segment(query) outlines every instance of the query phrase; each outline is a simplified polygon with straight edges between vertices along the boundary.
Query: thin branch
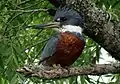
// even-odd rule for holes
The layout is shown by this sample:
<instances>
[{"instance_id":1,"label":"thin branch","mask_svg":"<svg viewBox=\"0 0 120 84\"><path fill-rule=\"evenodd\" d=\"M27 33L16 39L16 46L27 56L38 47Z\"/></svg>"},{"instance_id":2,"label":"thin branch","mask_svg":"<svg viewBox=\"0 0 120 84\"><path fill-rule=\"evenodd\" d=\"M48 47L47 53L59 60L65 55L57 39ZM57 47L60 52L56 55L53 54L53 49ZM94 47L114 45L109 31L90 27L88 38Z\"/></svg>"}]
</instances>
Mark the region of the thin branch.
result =
<instances>
[{"instance_id":1,"label":"thin branch","mask_svg":"<svg viewBox=\"0 0 120 84\"><path fill-rule=\"evenodd\" d=\"M37 66L38 67L34 66L30 67L29 66L25 66L22 68L16 70L17 72L22 73L27 76L30 77L36 77L44 79L52 79L61 78L73 76L84 75L101 75L110 73L115 74L120 73L120 63L116 63L118 64L99 64L93 65L82 67L73 67L65 69L66 68L58 68L48 71L42 70Z\"/></svg>"},{"instance_id":2,"label":"thin branch","mask_svg":"<svg viewBox=\"0 0 120 84\"><path fill-rule=\"evenodd\" d=\"M45 12L49 10L47 9L35 9L33 10L7 10L10 12L22 12L26 13L31 12L37 12L44 11Z\"/></svg>"},{"instance_id":3,"label":"thin branch","mask_svg":"<svg viewBox=\"0 0 120 84\"><path fill-rule=\"evenodd\" d=\"M27 1L22 1L22 2L17 5L19 6L25 4L31 1L29 0L25 0Z\"/></svg>"}]
</instances>

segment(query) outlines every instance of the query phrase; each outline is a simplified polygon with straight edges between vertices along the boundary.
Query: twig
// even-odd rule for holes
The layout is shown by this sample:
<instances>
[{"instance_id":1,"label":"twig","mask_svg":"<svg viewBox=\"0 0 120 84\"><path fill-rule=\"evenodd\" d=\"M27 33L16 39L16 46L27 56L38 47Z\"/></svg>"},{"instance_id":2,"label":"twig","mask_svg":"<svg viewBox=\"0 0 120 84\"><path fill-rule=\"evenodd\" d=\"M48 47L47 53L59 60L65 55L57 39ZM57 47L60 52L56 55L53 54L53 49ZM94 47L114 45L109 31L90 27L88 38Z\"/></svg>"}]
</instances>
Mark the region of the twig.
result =
<instances>
[{"instance_id":1,"label":"twig","mask_svg":"<svg viewBox=\"0 0 120 84\"><path fill-rule=\"evenodd\" d=\"M35 9L33 10L7 10L10 12L22 12L26 13L31 12L36 12L45 11L45 12L49 10L47 9Z\"/></svg>"}]
</instances>

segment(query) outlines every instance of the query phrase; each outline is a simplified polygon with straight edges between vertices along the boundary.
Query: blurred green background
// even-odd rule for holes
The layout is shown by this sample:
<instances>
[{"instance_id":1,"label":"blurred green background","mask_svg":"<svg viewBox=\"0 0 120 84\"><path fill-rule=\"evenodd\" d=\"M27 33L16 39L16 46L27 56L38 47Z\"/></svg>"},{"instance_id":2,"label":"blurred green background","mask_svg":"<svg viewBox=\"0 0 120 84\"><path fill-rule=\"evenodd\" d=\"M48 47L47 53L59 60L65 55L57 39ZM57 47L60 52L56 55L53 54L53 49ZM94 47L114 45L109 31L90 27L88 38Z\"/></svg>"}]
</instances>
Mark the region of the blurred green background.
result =
<instances>
[{"instance_id":1,"label":"blurred green background","mask_svg":"<svg viewBox=\"0 0 120 84\"><path fill-rule=\"evenodd\" d=\"M100 78L102 78L102 76L97 77L99 78L93 77L93 78L89 76L76 76L62 79L50 80L44 80L36 78L27 78L23 75L16 72L16 69L27 64L33 64L37 63L40 58L40 54L44 46L49 38L53 35L54 35L55 31L49 29L41 31L43 30L27 29L23 28L27 25L39 24L46 23L51 21L53 17L49 15L50 14L43 9L54 8L54 6L50 4L47 0L0 0L0 84L106 84L106 82L104 81L100 81ZM82 66L87 65L91 63L94 63L99 62L101 53L101 47L96 43L92 40L85 36L86 40L86 48L85 48L83 53L79 59L72 65L75 66ZM111 19L119 20L120 16L120 0L92 0L92 2L96 4L96 6L106 11L111 14ZM110 75L105 75L105 77L111 77L107 84L120 84L120 74L112 74ZM96 78L97 80L94 79Z\"/></svg>"}]
</instances>

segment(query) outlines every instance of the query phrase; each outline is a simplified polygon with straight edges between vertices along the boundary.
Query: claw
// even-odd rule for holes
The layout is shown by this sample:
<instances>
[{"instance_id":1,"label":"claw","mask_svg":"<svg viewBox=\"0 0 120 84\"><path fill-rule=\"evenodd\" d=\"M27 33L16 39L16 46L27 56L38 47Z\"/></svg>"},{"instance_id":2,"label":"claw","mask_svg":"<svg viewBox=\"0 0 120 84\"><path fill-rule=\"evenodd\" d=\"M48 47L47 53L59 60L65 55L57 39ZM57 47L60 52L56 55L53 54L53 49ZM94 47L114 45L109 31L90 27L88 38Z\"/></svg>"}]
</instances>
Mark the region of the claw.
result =
<instances>
[{"instance_id":1,"label":"claw","mask_svg":"<svg viewBox=\"0 0 120 84\"><path fill-rule=\"evenodd\" d=\"M62 69L63 67L59 64L54 64L52 65L54 69Z\"/></svg>"}]
</instances>

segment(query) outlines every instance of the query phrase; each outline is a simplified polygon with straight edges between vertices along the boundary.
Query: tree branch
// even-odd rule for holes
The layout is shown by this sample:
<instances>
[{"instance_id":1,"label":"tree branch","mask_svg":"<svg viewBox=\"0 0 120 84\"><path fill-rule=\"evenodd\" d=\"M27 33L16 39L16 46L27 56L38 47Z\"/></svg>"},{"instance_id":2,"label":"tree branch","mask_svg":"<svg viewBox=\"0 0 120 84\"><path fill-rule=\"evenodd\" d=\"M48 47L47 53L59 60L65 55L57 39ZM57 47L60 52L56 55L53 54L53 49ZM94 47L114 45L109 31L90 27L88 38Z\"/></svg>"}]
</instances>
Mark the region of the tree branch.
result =
<instances>
[{"instance_id":1,"label":"tree branch","mask_svg":"<svg viewBox=\"0 0 120 84\"><path fill-rule=\"evenodd\" d=\"M114 20L110 20L110 14L105 11L102 10L94 6L90 1L91 0L66 0L66 5L70 6L71 7L77 11L81 14L82 14L85 19L85 29L84 33L95 41L108 51L112 56L114 58L120 61L120 22ZM63 4L59 1L64 1L65 3L65 0L56 0L60 5L60 3ZM53 0L48 0L51 1Z\"/></svg>"},{"instance_id":2,"label":"tree branch","mask_svg":"<svg viewBox=\"0 0 120 84\"><path fill-rule=\"evenodd\" d=\"M34 67L24 66L23 68L17 69L17 72L22 73L27 76L30 77L36 77L44 79L52 79L61 78L73 76L84 75L101 75L111 73L113 74L120 73L120 63L116 64L100 64L88 66L82 67L77 67L65 69L63 68L55 69L48 71L42 70L41 71L39 67Z\"/></svg>"}]
</instances>

